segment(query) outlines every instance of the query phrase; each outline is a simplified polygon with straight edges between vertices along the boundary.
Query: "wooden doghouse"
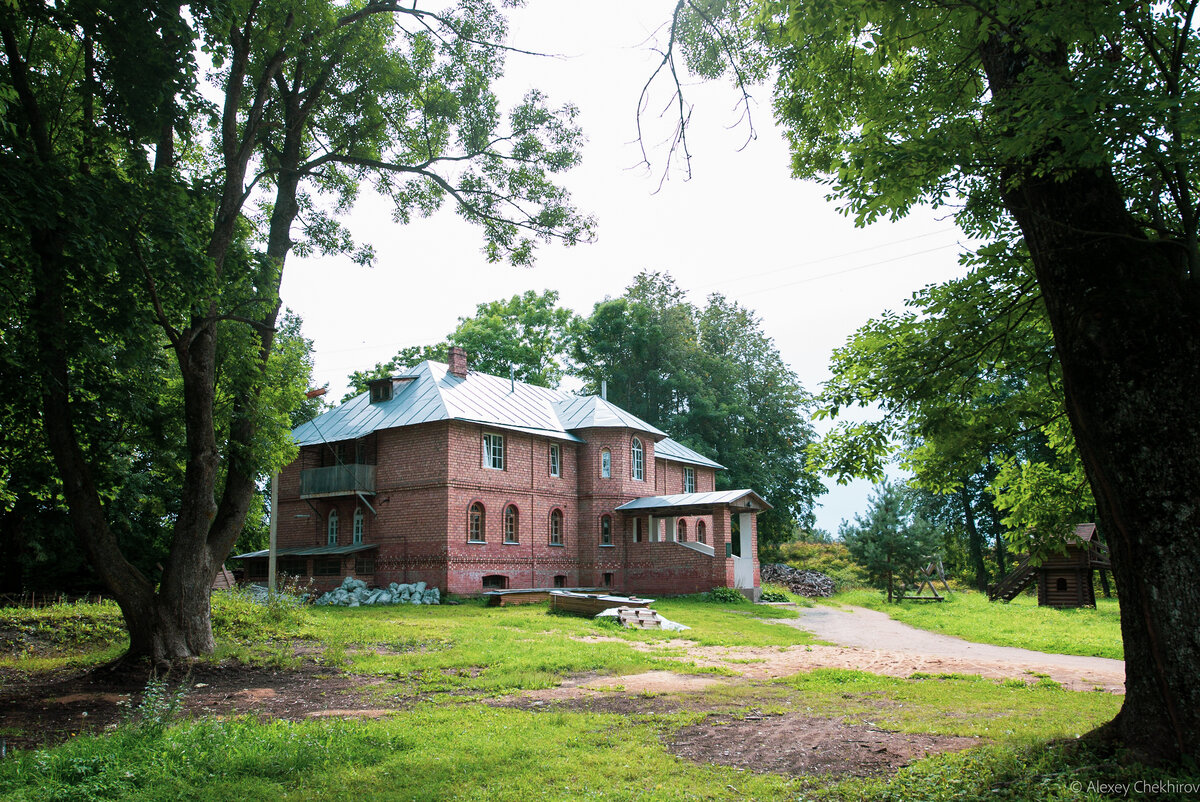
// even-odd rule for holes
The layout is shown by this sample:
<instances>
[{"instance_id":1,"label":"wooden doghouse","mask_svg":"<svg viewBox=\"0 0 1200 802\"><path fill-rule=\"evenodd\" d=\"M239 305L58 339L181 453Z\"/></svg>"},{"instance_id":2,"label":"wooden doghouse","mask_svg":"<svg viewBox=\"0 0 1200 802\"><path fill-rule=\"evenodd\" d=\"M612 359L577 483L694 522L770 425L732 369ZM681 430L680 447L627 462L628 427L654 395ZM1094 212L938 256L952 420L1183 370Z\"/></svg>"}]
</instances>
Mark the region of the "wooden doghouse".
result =
<instances>
[{"instance_id":1,"label":"wooden doghouse","mask_svg":"<svg viewBox=\"0 0 1200 802\"><path fill-rule=\"evenodd\" d=\"M1094 569L1107 570L1111 568L1107 547L1097 539L1095 523L1078 524L1067 540L1065 553L1051 555L1039 567L1031 565L1028 557L1024 558L1015 569L998 583L989 587L989 598L1009 601L1035 580L1038 584L1038 605L1065 608L1096 605L1092 578Z\"/></svg>"}]
</instances>

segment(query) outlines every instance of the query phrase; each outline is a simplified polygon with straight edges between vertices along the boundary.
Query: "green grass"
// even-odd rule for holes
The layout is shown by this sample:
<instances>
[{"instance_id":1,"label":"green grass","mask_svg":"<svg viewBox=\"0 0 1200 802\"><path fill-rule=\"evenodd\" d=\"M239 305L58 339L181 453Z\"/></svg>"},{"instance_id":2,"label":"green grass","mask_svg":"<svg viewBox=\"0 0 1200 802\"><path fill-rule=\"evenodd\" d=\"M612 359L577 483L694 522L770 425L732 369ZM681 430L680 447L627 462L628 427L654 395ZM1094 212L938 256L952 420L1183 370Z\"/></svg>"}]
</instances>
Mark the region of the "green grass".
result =
<instances>
[{"instance_id":1,"label":"green grass","mask_svg":"<svg viewBox=\"0 0 1200 802\"><path fill-rule=\"evenodd\" d=\"M894 731L980 737L995 740L1014 740L1075 738L1115 717L1124 697L1106 693L1065 691L1056 683L1031 675L1027 680L996 681L975 676L919 675L909 678L886 677L853 670L819 669L776 681L800 692L804 702L801 711L815 716L844 716L849 723L864 723Z\"/></svg>"},{"instance_id":2,"label":"green grass","mask_svg":"<svg viewBox=\"0 0 1200 802\"><path fill-rule=\"evenodd\" d=\"M826 603L856 605L885 612L892 618L922 629L959 637L976 642L1017 647L1052 653L1124 659L1117 599L1097 599L1097 608L1059 609L1038 606L1034 597L1023 595L1009 603L989 602L984 594L976 592L956 592L948 596L946 602L904 602L889 604L879 591L861 590L837 594Z\"/></svg>"},{"instance_id":3,"label":"green grass","mask_svg":"<svg viewBox=\"0 0 1200 802\"><path fill-rule=\"evenodd\" d=\"M248 800L264 798L307 800L505 800L938 799L994 800L1099 798L1073 792L1070 782L1092 778L1115 782L1135 769L1115 767L1100 757L1047 745L1051 739L1069 739L1113 717L1122 699L1104 693L1072 693L1032 674L1026 682L1002 682L962 676L885 677L829 668L765 683L728 683L676 695L667 712L621 715L548 707L538 712L487 706L478 697L553 686L572 674L620 675L659 668L698 673L674 639L705 645L783 647L812 641L805 632L779 623L795 611L739 603L717 604L699 596L662 600L654 606L665 616L694 628L680 633L630 631L581 618L550 614L544 605L492 609L474 601L456 606L271 609L245 605L239 597L217 599L213 612L222 654L285 668L295 664L294 638L333 672L348 669L389 679L370 692L409 696L407 709L377 721L202 720L165 723L165 716L144 716L102 736L80 736L56 748L19 753L0 763L0 798L18 800ZM708 711L735 716L747 710L836 717L886 730L983 737L984 747L921 760L890 778L834 781L822 778L763 775L676 759L665 746L675 729L702 721ZM965 596L943 606L977 620L982 613ZM87 609L69 613L87 619Z\"/></svg>"}]
</instances>

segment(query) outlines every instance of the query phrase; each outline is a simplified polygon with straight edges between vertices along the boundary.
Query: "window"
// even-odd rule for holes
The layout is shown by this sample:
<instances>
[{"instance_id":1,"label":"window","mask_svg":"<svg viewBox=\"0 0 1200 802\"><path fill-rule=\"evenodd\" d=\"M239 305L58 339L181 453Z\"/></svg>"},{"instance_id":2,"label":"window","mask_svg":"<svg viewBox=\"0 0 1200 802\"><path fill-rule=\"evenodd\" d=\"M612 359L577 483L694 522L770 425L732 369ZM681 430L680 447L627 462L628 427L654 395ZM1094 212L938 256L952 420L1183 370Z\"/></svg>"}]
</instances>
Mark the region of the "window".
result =
<instances>
[{"instance_id":1,"label":"window","mask_svg":"<svg viewBox=\"0 0 1200 802\"><path fill-rule=\"evenodd\" d=\"M632 441L631 452L631 475L634 480L644 480L644 453L642 443L639 438L634 437Z\"/></svg>"},{"instance_id":2,"label":"window","mask_svg":"<svg viewBox=\"0 0 1200 802\"><path fill-rule=\"evenodd\" d=\"M468 516L468 542L485 542L484 517L484 508L479 502L475 502L469 507Z\"/></svg>"},{"instance_id":3,"label":"window","mask_svg":"<svg viewBox=\"0 0 1200 802\"><path fill-rule=\"evenodd\" d=\"M612 546L612 520L610 515L603 515L600 520L600 545L605 546Z\"/></svg>"},{"instance_id":4,"label":"window","mask_svg":"<svg viewBox=\"0 0 1200 802\"><path fill-rule=\"evenodd\" d=\"M697 541L701 543L706 543L706 525L704 521L697 521Z\"/></svg>"},{"instance_id":5,"label":"window","mask_svg":"<svg viewBox=\"0 0 1200 802\"><path fill-rule=\"evenodd\" d=\"M684 470L684 493L692 493L696 492L695 481L695 473L694 468L685 465Z\"/></svg>"},{"instance_id":6,"label":"window","mask_svg":"<svg viewBox=\"0 0 1200 802\"><path fill-rule=\"evenodd\" d=\"M255 559L246 561L246 576L249 578L267 578L268 574L268 561L265 559L259 560Z\"/></svg>"},{"instance_id":7,"label":"window","mask_svg":"<svg viewBox=\"0 0 1200 802\"><path fill-rule=\"evenodd\" d=\"M370 395L369 403L378 403L391 400L393 396L393 383L391 378L373 380L369 385Z\"/></svg>"},{"instance_id":8,"label":"window","mask_svg":"<svg viewBox=\"0 0 1200 802\"><path fill-rule=\"evenodd\" d=\"M687 542L687 522L683 519L679 519L677 527L677 538L679 542Z\"/></svg>"},{"instance_id":9,"label":"window","mask_svg":"<svg viewBox=\"0 0 1200 802\"><path fill-rule=\"evenodd\" d=\"M353 517L352 536L352 542L356 545L361 544L363 540L365 520L362 508L356 509Z\"/></svg>"},{"instance_id":10,"label":"window","mask_svg":"<svg viewBox=\"0 0 1200 802\"><path fill-rule=\"evenodd\" d=\"M337 545L338 539L339 521L338 510L332 509L329 514L327 528L327 545L333 546Z\"/></svg>"},{"instance_id":11,"label":"window","mask_svg":"<svg viewBox=\"0 0 1200 802\"><path fill-rule=\"evenodd\" d=\"M510 505L505 509L504 518L504 542L511 544L519 543L518 514L516 506Z\"/></svg>"},{"instance_id":12,"label":"window","mask_svg":"<svg viewBox=\"0 0 1200 802\"><path fill-rule=\"evenodd\" d=\"M355 556L355 574L360 576L373 574L375 569L375 561L374 556Z\"/></svg>"},{"instance_id":13,"label":"window","mask_svg":"<svg viewBox=\"0 0 1200 802\"><path fill-rule=\"evenodd\" d=\"M549 445L549 475L556 477L561 476L561 453L559 444L553 443Z\"/></svg>"},{"instance_id":14,"label":"window","mask_svg":"<svg viewBox=\"0 0 1200 802\"><path fill-rule=\"evenodd\" d=\"M333 557L318 557L314 559L314 575L321 576L333 576L341 574L342 564L340 557L335 556Z\"/></svg>"},{"instance_id":15,"label":"window","mask_svg":"<svg viewBox=\"0 0 1200 802\"><path fill-rule=\"evenodd\" d=\"M293 576L306 576L308 572L307 565L307 559L303 557L281 557L277 559L277 573Z\"/></svg>"},{"instance_id":16,"label":"window","mask_svg":"<svg viewBox=\"0 0 1200 802\"><path fill-rule=\"evenodd\" d=\"M482 577L481 583L484 590L495 589L506 589L508 586L508 578L503 575L487 575Z\"/></svg>"},{"instance_id":17,"label":"window","mask_svg":"<svg viewBox=\"0 0 1200 802\"><path fill-rule=\"evenodd\" d=\"M356 464L366 464L366 443L360 440L355 443L355 460Z\"/></svg>"},{"instance_id":18,"label":"window","mask_svg":"<svg viewBox=\"0 0 1200 802\"><path fill-rule=\"evenodd\" d=\"M605 587L612 587L614 575L610 572L603 573L603 578L602 585Z\"/></svg>"},{"instance_id":19,"label":"window","mask_svg":"<svg viewBox=\"0 0 1200 802\"><path fill-rule=\"evenodd\" d=\"M563 546L563 513L556 509L550 513L549 545Z\"/></svg>"},{"instance_id":20,"label":"window","mask_svg":"<svg viewBox=\"0 0 1200 802\"><path fill-rule=\"evenodd\" d=\"M608 448L602 450L601 455L601 478L611 478L611 452Z\"/></svg>"},{"instance_id":21,"label":"window","mask_svg":"<svg viewBox=\"0 0 1200 802\"><path fill-rule=\"evenodd\" d=\"M484 433L483 438L483 467L498 470L505 470L504 435Z\"/></svg>"},{"instance_id":22,"label":"window","mask_svg":"<svg viewBox=\"0 0 1200 802\"><path fill-rule=\"evenodd\" d=\"M566 575L556 575L553 579L553 586L556 588L566 588Z\"/></svg>"}]
</instances>

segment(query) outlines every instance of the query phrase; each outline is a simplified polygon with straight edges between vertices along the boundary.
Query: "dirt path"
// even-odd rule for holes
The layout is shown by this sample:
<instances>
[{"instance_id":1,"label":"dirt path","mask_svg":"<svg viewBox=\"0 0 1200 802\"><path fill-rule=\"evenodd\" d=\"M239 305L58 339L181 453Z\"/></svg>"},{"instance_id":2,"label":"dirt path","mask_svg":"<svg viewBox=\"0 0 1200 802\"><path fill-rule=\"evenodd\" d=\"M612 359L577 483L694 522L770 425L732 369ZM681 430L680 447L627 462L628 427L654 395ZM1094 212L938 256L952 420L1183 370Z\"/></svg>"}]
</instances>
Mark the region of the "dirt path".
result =
<instances>
[{"instance_id":1,"label":"dirt path","mask_svg":"<svg viewBox=\"0 0 1200 802\"><path fill-rule=\"evenodd\" d=\"M878 665L892 662L923 666L916 671L966 673L994 677L1015 676L1014 672L1046 674L1069 689L1086 690L1101 687L1110 692L1124 693L1124 661L1105 658L1052 654L1018 648L976 643L954 637L921 630L891 619L884 613L863 608L818 606L811 608L800 608L800 618L782 622L811 632L821 639L859 651L864 662L862 669L879 673L893 673L879 670Z\"/></svg>"}]
</instances>

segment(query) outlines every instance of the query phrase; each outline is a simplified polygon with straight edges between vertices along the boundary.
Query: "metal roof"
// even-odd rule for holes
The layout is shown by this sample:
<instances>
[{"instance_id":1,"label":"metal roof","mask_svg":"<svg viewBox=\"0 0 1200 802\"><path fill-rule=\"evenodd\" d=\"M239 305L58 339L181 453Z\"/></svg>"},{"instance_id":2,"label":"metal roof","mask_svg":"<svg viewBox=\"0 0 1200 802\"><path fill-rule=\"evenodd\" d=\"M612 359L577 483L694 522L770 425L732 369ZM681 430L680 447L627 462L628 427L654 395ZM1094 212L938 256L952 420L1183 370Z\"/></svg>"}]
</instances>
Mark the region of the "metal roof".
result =
<instances>
[{"instance_id":1,"label":"metal roof","mask_svg":"<svg viewBox=\"0 0 1200 802\"><path fill-rule=\"evenodd\" d=\"M584 442L571 431L591 427L631 428L661 438L668 437L661 430L597 396L575 396L565 392L473 371L465 377L454 376L443 362L423 361L397 378L392 399L370 404L370 393L364 393L292 430L297 445L305 446L360 438L374 431L445 420L455 420L505 428L569 441ZM656 444L656 453L667 443L662 457L712 467L722 467L668 438Z\"/></svg>"},{"instance_id":2,"label":"metal roof","mask_svg":"<svg viewBox=\"0 0 1200 802\"><path fill-rule=\"evenodd\" d=\"M698 453L676 441L668 437L654 444L654 457L724 470L724 466Z\"/></svg>"},{"instance_id":3,"label":"metal roof","mask_svg":"<svg viewBox=\"0 0 1200 802\"><path fill-rule=\"evenodd\" d=\"M666 433L639 418L598 396L571 396L554 404L554 408L565 429L579 429L597 427L607 427L628 428L666 437Z\"/></svg>"},{"instance_id":4,"label":"metal roof","mask_svg":"<svg viewBox=\"0 0 1200 802\"><path fill-rule=\"evenodd\" d=\"M360 552L365 550L378 548L378 544L352 544L354 545L307 547L295 547L277 548L276 556L312 556L343 555ZM256 551L232 556L228 559L247 559L267 557L269 553L268 549Z\"/></svg>"},{"instance_id":5,"label":"metal roof","mask_svg":"<svg viewBox=\"0 0 1200 802\"><path fill-rule=\"evenodd\" d=\"M732 490L652 496L638 498L616 507L617 511L638 511L673 510L682 508L709 507L720 505L752 509L756 511L771 509L771 505L750 489Z\"/></svg>"}]
</instances>

